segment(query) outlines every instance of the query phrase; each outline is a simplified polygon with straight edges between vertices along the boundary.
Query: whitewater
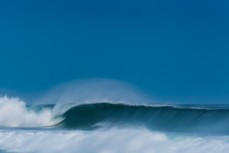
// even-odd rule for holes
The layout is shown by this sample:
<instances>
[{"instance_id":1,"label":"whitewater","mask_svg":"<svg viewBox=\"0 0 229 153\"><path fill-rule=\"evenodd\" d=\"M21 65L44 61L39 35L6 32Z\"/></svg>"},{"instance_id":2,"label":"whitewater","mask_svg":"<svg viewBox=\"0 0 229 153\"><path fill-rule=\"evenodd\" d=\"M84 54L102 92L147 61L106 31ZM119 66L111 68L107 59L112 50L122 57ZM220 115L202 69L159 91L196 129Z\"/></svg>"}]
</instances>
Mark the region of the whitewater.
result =
<instances>
[{"instance_id":1,"label":"whitewater","mask_svg":"<svg viewBox=\"0 0 229 153\"><path fill-rule=\"evenodd\" d=\"M98 84L94 82L67 88L63 86L56 88L35 102L28 102L17 97L4 96L0 97L0 152L5 153L13 152L16 153L60 153L64 152L73 153L125 153L129 152L134 153L221 153L227 153L229 149L229 106L225 105L183 105L150 103L140 95L135 89L122 85L117 86L118 82L103 81L102 83L97 80Z\"/></svg>"}]
</instances>

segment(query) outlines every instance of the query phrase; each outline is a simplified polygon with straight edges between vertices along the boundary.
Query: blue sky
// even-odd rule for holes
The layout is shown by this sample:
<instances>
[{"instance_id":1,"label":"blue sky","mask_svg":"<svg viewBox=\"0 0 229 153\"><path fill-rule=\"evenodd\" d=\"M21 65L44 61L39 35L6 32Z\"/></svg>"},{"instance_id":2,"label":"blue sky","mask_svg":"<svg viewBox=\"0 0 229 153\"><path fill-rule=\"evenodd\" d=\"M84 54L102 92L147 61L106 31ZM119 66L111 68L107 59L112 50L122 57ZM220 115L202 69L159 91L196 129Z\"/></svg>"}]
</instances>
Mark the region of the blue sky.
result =
<instances>
[{"instance_id":1,"label":"blue sky","mask_svg":"<svg viewBox=\"0 0 229 153\"><path fill-rule=\"evenodd\" d=\"M229 19L229 2L212 0L143 0L86 0L82 1L76 0L8 0L0 2L0 64L1 68L0 75L0 88L10 90L22 92L33 92L45 90L57 84L74 80L96 77L110 78L127 81L135 85L141 89L158 97L182 98L193 97L204 97L208 99L219 99L227 101L229 92Z\"/></svg>"}]
</instances>

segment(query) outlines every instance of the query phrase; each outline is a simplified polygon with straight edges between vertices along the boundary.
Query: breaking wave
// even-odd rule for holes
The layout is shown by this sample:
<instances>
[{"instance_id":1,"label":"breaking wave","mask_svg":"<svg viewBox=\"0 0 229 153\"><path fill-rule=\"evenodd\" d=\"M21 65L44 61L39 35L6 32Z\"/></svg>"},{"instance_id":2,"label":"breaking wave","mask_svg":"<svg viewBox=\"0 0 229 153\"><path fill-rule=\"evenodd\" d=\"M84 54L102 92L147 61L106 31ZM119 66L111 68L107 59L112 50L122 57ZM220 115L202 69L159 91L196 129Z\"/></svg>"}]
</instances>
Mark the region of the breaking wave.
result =
<instances>
[{"instance_id":1,"label":"breaking wave","mask_svg":"<svg viewBox=\"0 0 229 153\"><path fill-rule=\"evenodd\" d=\"M27 128L46 128L46 127L54 129L72 129L91 130L103 128L126 127L143 127L153 131L176 132L183 133L216 135L220 134L229 134L229 125L227 124L229 121L229 108L226 106L221 107L211 106L191 106L185 105L181 106L177 105L171 106L161 105L163 106L143 105L117 104L92 102L88 104L81 104L72 107L62 113L54 113L56 105L26 105L26 103L17 98L0 97L0 127Z\"/></svg>"},{"instance_id":2,"label":"breaking wave","mask_svg":"<svg viewBox=\"0 0 229 153\"><path fill-rule=\"evenodd\" d=\"M184 106L180 107L174 106L146 106L130 105L120 104L100 103L95 104L90 104L80 105L72 108L63 114L64 119L61 125L68 128L91 129L102 127L124 127L128 126L135 127L144 127L154 131L178 132L182 133L211 134L229 134L229 125L227 124L229 121L229 109L226 107L219 108L215 107L200 106L196 108L192 106Z\"/></svg>"},{"instance_id":3,"label":"breaking wave","mask_svg":"<svg viewBox=\"0 0 229 153\"><path fill-rule=\"evenodd\" d=\"M64 152L73 153L77 152L92 153L124 153L128 152L137 153L157 153L161 152L166 153L207 153L227 153L229 148L229 106L225 105L167 105L154 103L143 95L137 90L131 86L119 82L107 80L100 81L96 80L86 84L77 83L77 86L62 86L53 90L36 102L26 102L19 98L14 98L5 96L0 98L0 152L6 153L10 152L21 153L31 152L40 153L60 153Z\"/></svg>"},{"instance_id":4,"label":"breaking wave","mask_svg":"<svg viewBox=\"0 0 229 153\"><path fill-rule=\"evenodd\" d=\"M59 121L53 118L53 115L51 109L46 107L42 107L41 109L33 109L28 107L25 102L17 98L9 98L5 96L6 97L0 97L0 126L3 127L42 127L54 125L59 122Z\"/></svg>"}]
</instances>

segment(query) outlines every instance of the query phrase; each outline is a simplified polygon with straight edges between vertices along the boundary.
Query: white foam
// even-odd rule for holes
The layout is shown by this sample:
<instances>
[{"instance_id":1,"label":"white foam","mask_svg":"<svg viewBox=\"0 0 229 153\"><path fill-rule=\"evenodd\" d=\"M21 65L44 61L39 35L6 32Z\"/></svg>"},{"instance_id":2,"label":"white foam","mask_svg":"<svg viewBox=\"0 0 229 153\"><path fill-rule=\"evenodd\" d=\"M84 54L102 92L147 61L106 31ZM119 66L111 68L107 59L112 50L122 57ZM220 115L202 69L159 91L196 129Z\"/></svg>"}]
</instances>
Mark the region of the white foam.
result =
<instances>
[{"instance_id":1,"label":"white foam","mask_svg":"<svg viewBox=\"0 0 229 153\"><path fill-rule=\"evenodd\" d=\"M26 130L22 131L0 131L0 149L12 152L22 152L51 153L61 153L65 152L72 153L77 153L75 152L84 153L207 153L227 153L229 149L229 137L209 137L205 138L197 137L171 137L166 135L162 133L152 132L145 129L133 129L129 128L127 129L113 129L105 131L92 131L88 132L78 131L30 131Z\"/></svg>"},{"instance_id":2,"label":"white foam","mask_svg":"<svg viewBox=\"0 0 229 153\"><path fill-rule=\"evenodd\" d=\"M25 102L17 98L11 98L4 96L6 97L0 97L0 126L7 127L40 127L53 125L58 121L53 120L52 117L52 111L49 109L44 109L38 112L32 110L28 110Z\"/></svg>"}]
</instances>

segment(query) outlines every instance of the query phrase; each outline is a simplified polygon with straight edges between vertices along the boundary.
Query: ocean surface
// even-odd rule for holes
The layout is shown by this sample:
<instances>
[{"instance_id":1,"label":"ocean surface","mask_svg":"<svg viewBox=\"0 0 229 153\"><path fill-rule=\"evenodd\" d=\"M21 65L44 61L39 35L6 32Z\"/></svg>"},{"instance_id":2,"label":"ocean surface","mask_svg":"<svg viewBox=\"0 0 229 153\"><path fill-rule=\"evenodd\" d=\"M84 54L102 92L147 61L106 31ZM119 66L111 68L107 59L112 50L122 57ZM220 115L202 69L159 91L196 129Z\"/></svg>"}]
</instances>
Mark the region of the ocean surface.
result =
<instances>
[{"instance_id":1,"label":"ocean surface","mask_svg":"<svg viewBox=\"0 0 229 153\"><path fill-rule=\"evenodd\" d=\"M229 0L107 0L0 0L0 149L0 153L229 153L229 31ZM211 105L220 103L228 105Z\"/></svg>"},{"instance_id":2,"label":"ocean surface","mask_svg":"<svg viewBox=\"0 0 229 153\"><path fill-rule=\"evenodd\" d=\"M229 149L229 106L225 105L159 105L155 104L149 105L117 103L103 102L92 102L84 104L77 103L77 104L60 105L56 104L27 104L23 101L17 98L0 97L0 152L5 153L102 153L228 153Z\"/></svg>"}]
</instances>

